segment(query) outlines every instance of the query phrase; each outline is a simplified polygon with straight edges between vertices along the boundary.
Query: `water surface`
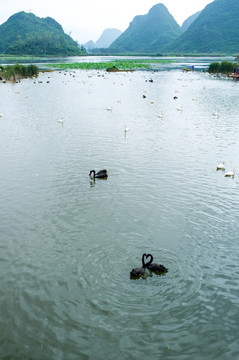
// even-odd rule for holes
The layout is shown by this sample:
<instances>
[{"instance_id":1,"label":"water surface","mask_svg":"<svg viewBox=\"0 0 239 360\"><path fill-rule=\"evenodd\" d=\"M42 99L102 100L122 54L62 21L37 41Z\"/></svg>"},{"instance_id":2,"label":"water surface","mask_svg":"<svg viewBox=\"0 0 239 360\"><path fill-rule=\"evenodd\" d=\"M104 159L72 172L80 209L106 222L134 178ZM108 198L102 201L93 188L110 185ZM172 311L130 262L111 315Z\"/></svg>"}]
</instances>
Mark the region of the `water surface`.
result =
<instances>
[{"instance_id":1,"label":"water surface","mask_svg":"<svg viewBox=\"0 0 239 360\"><path fill-rule=\"evenodd\" d=\"M230 80L219 80L204 73L194 72L185 73L175 70L159 72L107 73L94 71L58 72L41 74L37 80L29 79L17 84L0 84L0 114L0 149L1 153L0 204L1 330L0 352L2 359L55 359L114 359L121 360L136 359L223 360L239 358L238 315L239 292L238 245L239 222L238 167L238 84ZM152 253L155 261L164 264L170 271L164 276L151 275L144 279L130 280L129 273L132 268L140 266L143 252ZM88 175L91 169L108 169L108 180L91 181ZM227 171L236 166L236 174L234 179L224 177L224 173L216 170L216 165L225 159ZM125 134L125 125L131 129Z\"/></svg>"}]
</instances>

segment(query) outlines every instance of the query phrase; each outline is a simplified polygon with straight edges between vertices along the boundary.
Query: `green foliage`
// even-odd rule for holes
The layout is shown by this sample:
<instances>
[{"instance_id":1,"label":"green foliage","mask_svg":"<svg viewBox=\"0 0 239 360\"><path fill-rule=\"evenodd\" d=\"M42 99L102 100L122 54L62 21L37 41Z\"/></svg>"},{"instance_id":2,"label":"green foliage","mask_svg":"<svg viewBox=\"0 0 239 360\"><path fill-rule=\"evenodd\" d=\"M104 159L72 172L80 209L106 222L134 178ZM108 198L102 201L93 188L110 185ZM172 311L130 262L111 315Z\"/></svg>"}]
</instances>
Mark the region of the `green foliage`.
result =
<instances>
[{"instance_id":1,"label":"green foliage","mask_svg":"<svg viewBox=\"0 0 239 360\"><path fill-rule=\"evenodd\" d=\"M32 77L34 76L37 77L39 73L39 70L37 66L35 65L31 64L27 66L26 69L26 75Z\"/></svg>"},{"instance_id":2,"label":"green foliage","mask_svg":"<svg viewBox=\"0 0 239 360\"><path fill-rule=\"evenodd\" d=\"M67 56L82 55L87 53L84 48L79 46L70 36L65 34L60 24L58 24L53 18L40 18L30 13L20 12L10 17L7 22L6 22L0 26L0 53L19 55L26 55L43 56L48 55Z\"/></svg>"},{"instance_id":3,"label":"green foliage","mask_svg":"<svg viewBox=\"0 0 239 360\"><path fill-rule=\"evenodd\" d=\"M111 62L102 62L96 63L92 62L72 63L54 64L50 64L49 66L64 70L67 69L74 69L93 70L91 69L98 70L102 70L113 67L114 65L117 69L122 70L133 70L143 68L150 68L150 66L146 64L142 64L134 62L126 61L113 61Z\"/></svg>"},{"instance_id":4,"label":"green foliage","mask_svg":"<svg viewBox=\"0 0 239 360\"><path fill-rule=\"evenodd\" d=\"M177 38L181 34L181 29L174 19L163 4L157 4L151 8L148 14L135 17L126 31L117 38L109 48L112 51L118 53L131 53L135 52L142 53L157 53L161 52L167 44Z\"/></svg>"},{"instance_id":5,"label":"green foliage","mask_svg":"<svg viewBox=\"0 0 239 360\"><path fill-rule=\"evenodd\" d=\"M215 62L211 63L208 69L208 72L211 73L218 73L225 74L232 73L237 66L238 66L237 64L226 61L222 61L221 63L217 62Z\"/></svg>"},{"instance_id":6,"label":"green foliage","mask_svg":"<svg viewBox=\"0 0 239 360\"><path fill-rule=\"evenodd\" d=\"M218 62L214 62L210 64L208 70L209 73L219 73L220 71L219 72L220 68L220 63Z\"/></svg>"},{"instance_id":7,"label":"green foliage","mask_svg":"<svg viewBox=\"0 0 239 360\"><path fill-rule=\"evenodd\" d=\"M12 66L6 66L2 72L1 75L1 77L3 77L7 80L13 79L11 80L16 80L16 76L15 74Z\"/></svg>"},{"instance_id":8,"label":"green foliage","mask_svg":"<svg viewBox=\"0 0 239 360\"><path fill-rule=\"evenodd\" d=\"M91 62L73 63L51 64L47 66L52 67L59 69L59 70L74 69L93 70L91 69L98 70L106 70L104 69L115 67L120 70L126 70L147 69L151 69L150 63L171 63L175 61L169 60L144 60L138 59L140 60L118 60L107 62L101 62L97 63Z\"/></svg>"},{"instance_id":9,"label":"green foliage","mask_svg":"<svg viewBox=\"0 0 239 360\"><path fill-rule=\"evenodd\" d=\"M37 56L40 55L45 55L49 54L54 55L78 55L82 53L79 48L75 46L68 42L64 35L58 35L48 32L43 33L35 35L31 34L28 34L25 39L24 42L20 39L12 45L8 47L5 51L6 54L18 54L20 55L29 54Z\"/></svg>"},{"instance_id":10,"label":"green foliage","mask_svg":"<svg viewBox=\"0 0 239 360\"><path fill-rule=\"evenodd\" d=\"M39 72L39 70L37 66L35 65L29 64L31 65L26 66L18 64L14 64L16 65L8 65L4 67L0 65L0 69L2 69L1 73L1 77L5 78L7 80L11 80L15 81L22 78L29 77L38 76Z\"/></svg>"},{"instance_id":11,"label":"green foliage","mask_svg":"<svg viewBox=\"0 0 239 360\"><path fill-rule=\"evenodd\" d=\"M211 54L216 53L221 55L238 53L239 49L238 35L239 31L239 23L238 19L239 9L239 0L216 0L207 5L205 8L187 30L175 41L167 47L167 51L171 53L194 54Z\"/></svg>"},{"instance_id":12,"label":"green foliage","mask_svg":"<svg viewBox=\"0 0 239 360\"><path fill-rule=\"evenodd\" d=\"M223 73L229 73L233 72L233 71L236 66L236 64L230 63L232 62L223 61L220 66L220 72Z\"/></svg>"}]
</instances>

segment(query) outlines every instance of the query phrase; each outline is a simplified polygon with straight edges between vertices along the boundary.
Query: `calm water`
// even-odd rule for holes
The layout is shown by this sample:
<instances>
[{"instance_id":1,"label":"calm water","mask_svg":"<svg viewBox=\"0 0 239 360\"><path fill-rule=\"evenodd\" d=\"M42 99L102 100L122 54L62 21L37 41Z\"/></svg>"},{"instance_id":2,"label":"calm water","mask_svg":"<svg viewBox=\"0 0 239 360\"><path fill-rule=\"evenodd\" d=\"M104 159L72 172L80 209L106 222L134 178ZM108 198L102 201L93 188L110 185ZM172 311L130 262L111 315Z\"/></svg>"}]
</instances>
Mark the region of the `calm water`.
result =
<instances>
[{"instance_id":1,"label":"calm water","mask_svg":"<svg viewBox=\"0 0 239 360\"><path fill-rule=\"evenodd\" d=\"M192 66L194 66L195 70L206 70L212 62L217 62L226 61L235 62L235 57L189 57L191 56L183 57L167 57L157 56L154 57L146 56L86 56L82 56L78 57L48 58L32 58L31 60L27 59L28 58L17 59L18 62L23 63L29 63L30 60L31 63L35 63L42 69L50 69L46 64L57 63L94 62L106 62L118 60L122 59L127 60L149 59L158 60L171 60L171 63L151 63L152 67L157 70L166 70L178 69L183 70L185 67L191 69ZM16 62L16 59L8 58L1 58L1 64L11 64Z\"/></svg>"},{"instance_id":2,"label":"calm water","mask_svg":"<svg viewBox=\"0 0 239 360\"><path fill-rule=\"evenodd\" d=\"M0 358L26 360L113 360L163 359L168 360L230 360L239 358L239 263L239 205L238 178L239 160L238 83L228 80L219 80L202 73L184 73L175 70L155 73L143 72L106 74L102 72L86 72L41 74L37 81L29 79L17 84L0 84L0 152L0 220L1 317ZM151 275L144 279L130 280L129 273L132 268L140 266L143 252L153 253L155 262L163 263L170 271L164 276ZM108 169L109 176L107 180L90 181L89 170ZM216 170L216 165L224 159L228 170L237 167L234 179L224 177L224 173ZM125 137L124 125L130 128ZM63 126L58 121L62 116L64 120ZM212 116L213 112L219 112L219 117Z\"/></svg>"}]
</instances>

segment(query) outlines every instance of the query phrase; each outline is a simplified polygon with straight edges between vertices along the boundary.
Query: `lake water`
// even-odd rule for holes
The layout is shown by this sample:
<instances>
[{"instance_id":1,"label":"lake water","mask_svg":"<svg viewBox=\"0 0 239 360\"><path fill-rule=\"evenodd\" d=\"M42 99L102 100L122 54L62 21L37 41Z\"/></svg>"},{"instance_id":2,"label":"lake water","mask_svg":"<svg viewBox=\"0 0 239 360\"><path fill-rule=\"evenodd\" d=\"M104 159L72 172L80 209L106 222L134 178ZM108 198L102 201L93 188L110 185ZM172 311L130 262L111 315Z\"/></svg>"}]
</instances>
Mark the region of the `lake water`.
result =
<instances>
[{"instance_id":1,"label":"lake water","mask_svg":"<svg viewBox=\"0 0 239 360\"><path fill-rule=\"evenodd\" d=\"M0 298L1 305L0 342L0 359L39 360L113 360L163 359L168 360L228 360L239 358L239 266L239 194L238 190L239 148L238 94L239 84L231 80L219 80L205 73L174 70L157 72L110 73L89 71L42 73L37 80L29 79L17 84L0 84L0 163L1 167L0 186L0 263L1 275ZM135 280L130 280L129 273L133 267L140 267L143 252L154 254L154 261L165 265L170 270L163 277L155 274ZM108 169L108 179L92 181L88 175L91 169ZM235 178L227 178L215 166L225 159L227 171L236 166ZM125 125L131 129L126 134Z\"/></svg>"},{"instance_id":2,"label":"lake water","mask_svg":"<svg viewBox=\"0 0 239 360\"><path fill-rule=\"evenodd\" d=\"M16 59L7 57L1 59L1 64L14 64L17 62L29 64L29 63L35 63L42 69L49 69L48 65L54 63L74 63L81 62L79 63L90 62L106 62L118 60L136 60L141 59L152 60L171 60L171 63L151 63L151 66L156 70L172 70L188 68L191 69L194 65L195 70L199 71L207 69L211 62L218 62L225 61L236 62L235 57L220 57L216 56L212 57L204 57L200 56L196 57L189 56L183 57L169 57L157 56L153 57L147 56L86 56L80 56L78 57L67 57L51 58L47 57L47 58L42 57L40 58L22 58Z\"/></svg>"}]
</instances>

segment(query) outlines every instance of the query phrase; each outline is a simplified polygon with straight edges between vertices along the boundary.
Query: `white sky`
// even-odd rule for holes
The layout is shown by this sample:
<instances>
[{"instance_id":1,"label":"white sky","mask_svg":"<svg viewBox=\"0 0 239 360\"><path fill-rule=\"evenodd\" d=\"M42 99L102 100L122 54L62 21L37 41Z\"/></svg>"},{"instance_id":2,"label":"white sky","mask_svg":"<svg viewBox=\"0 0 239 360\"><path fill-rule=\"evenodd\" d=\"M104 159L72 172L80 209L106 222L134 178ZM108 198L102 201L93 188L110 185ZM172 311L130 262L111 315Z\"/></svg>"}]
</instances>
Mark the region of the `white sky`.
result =
<instances>
[{"instance_id":1,"label":"white sky","mask_svg":"<svg viewBox=\"0 0 239 360\"><path fill-rule=\"evenodd\" d=\"M59 0L0 0L0 24L4 23L13 14L20 11L30 11L39 17L45 17L49 16L53 18L62 25L63 29L67 33L71 32L72 38L82 44L90 40L97 41L105 28L116 28L122 31L125 31L135 16L147 14L151 7L161 2L166 6L179 25L182 25L183 21L191 15L201 10L208 4L214 0L164 0L160 1L154 0L122 0L118 1L112 0L69 0L65 1Z\"/></svg>"}]
</instances>

